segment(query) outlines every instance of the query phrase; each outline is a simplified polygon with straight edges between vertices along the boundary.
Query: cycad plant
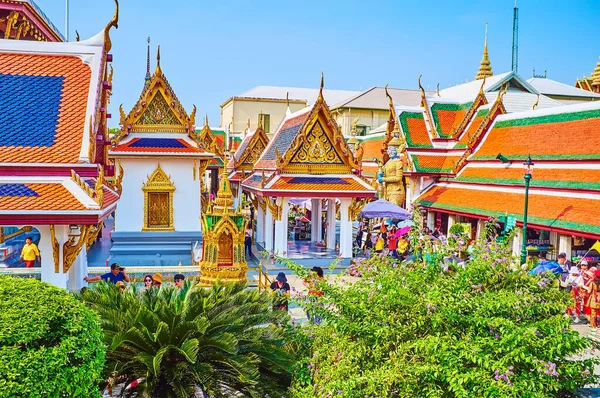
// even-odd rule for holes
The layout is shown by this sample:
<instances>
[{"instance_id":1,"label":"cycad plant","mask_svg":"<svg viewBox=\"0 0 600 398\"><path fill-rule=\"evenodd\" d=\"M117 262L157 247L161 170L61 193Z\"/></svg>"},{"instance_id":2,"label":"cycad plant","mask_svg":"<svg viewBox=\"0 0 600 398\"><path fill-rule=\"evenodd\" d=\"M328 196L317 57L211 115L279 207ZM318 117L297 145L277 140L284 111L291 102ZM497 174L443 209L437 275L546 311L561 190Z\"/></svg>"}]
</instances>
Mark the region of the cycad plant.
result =
<instances>
[{"instance_id":1,"label":"cycad plant","mask_svg":"<svg viewBox=\"0 0 600 398\"><path fill-rule=\"evenodd\" d=\"M288 319L286 312L271 310L271 300L266 294L246 288L244 284L216 284L211 288L196 288L188 280L180 291L171 287L139 292L133 287L122 292L113 285L102 283L95 289L86 291L79 297L100 315L107 352L105 375L107 381L122 386L121 396L164 397L192 397L201 390L213 397L245 397L282 396L288 387L294 362L284 348Z\"/></svg>"}]
</instances>

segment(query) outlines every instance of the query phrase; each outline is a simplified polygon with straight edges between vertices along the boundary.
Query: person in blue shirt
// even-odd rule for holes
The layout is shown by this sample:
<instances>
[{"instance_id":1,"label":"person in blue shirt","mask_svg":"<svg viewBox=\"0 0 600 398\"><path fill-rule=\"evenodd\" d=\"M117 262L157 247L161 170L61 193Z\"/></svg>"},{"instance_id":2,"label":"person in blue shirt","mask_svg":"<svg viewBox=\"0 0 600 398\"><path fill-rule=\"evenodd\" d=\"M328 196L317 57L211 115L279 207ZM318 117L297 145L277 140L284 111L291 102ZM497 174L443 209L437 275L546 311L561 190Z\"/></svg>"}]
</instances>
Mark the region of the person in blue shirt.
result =
<instances>
[{"instance_id":1,"label":"person in blue shirt","mask_svg":"<svg viewBox=\"0 0 600 398\"><path fill-rule=\"evenodd\" d=\"M130 278L126 273L124 268L120 267L118 263L112 263L111 266L111 272L99 276L89 277L84 277L84 281L89 282L96 282L102 280L115 284L120 281L130 282Z\"/></svg>"}]
</instances>

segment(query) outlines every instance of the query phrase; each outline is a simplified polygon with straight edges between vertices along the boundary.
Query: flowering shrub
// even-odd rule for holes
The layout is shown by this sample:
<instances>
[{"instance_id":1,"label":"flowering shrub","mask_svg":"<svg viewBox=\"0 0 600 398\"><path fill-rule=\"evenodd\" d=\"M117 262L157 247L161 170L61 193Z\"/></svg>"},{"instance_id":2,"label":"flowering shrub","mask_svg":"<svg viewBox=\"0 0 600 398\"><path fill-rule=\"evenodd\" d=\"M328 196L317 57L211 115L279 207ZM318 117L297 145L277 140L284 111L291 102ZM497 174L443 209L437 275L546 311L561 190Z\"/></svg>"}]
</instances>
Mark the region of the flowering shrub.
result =
<instances>
[{"instance_id":1,"label":"flowering shrub","mask_svg":"<svg viewBox=\"0 0 600 398\"><path fill-rule=\"evenodd\" d=\"M508 248L483 238L474 248L471 260L465 269L459 268L454 272L442 272L441 263L424 265L425 259L410 263L399 263L387 258L373 258L354 265L356 272L362 272L362 278L353 283L321 284L324 296L311 305L310 311L318 311L323 320L321 326L309 325L301 329L306 335L306 359L290 392L293 397L518 397L547 397L594 382L593 367L597 361L577 356L590 347L588 341L569 328L570 320L564 317L565 308L570 304L570 297L541 278L531 276L517 268ZM290 267L301 273L306 272L290 262Z\"/></svg>"}]
</instances>

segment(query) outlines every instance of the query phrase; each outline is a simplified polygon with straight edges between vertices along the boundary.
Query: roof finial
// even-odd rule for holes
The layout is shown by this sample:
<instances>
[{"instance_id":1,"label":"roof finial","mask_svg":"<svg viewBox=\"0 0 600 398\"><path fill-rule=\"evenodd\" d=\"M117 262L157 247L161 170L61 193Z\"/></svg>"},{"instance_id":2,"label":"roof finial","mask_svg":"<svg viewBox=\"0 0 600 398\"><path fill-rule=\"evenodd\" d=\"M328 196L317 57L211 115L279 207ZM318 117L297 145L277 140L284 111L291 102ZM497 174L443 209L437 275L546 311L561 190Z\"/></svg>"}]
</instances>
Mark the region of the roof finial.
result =
<instances>
[{"instance_id":1,"label":"roof finial","mask_svg":"<svg viewBox=\"0 0 600 398\"><path fill-rule=\"evenodd\" d=\"M162 71L160 65L160 43L157 48L157 63L156 70L155 74L160 75L162 74Z\"/></svg>"},{"instance_id":2,"label":"roof finial","mask_svg":"<svg viewBox=\"0 0 600 398\"><path fill-rule=\"evenodd\" d=\"M322 71L321 77L320 88L319 90L318 101L323 101L323 97L324 79L324 74Z\"/></svg>"},{"instance_id":3,"label":"roof finial","mask_svg":"<svg viewBox=\"0 0 600 398\"><path fill-rule=\"evenodd\" d=\"M117 30L118 28L119 5L118 0L115 0L116 9L112 19L111 20L107 25L104 30L104 36L105 52L107 53L111 50L112 46L112 44L109 33L111 27L115 27Z\"/></svg>"},{"instance_id":4,"label":"roof finial","mask_svg":"<svg viewBox=\"0 0 600 398\"><path fill-rule=\"evenodd\" d=\"M537 99L532 108L532 110L536 110L535 109L538 105L539 104L540 94L538 94L537 97Z\"/></svg>"},{"instance_id":5,"label":"roof finial","mask_svg":"<svg viewBox=\"0 0 600 398\"><path fill-rule=\"evenodd\" d=\"M485 37L484 44L484 48L483 55L479 70L475 78L476 80L480 80L485 77L489 77L493 75L493 72L491 66L491 62L489 61L488 50L488 22L486 21Z\"/></svg>"},{"instance_id":6,"label":"roof finial","mask_svg":"<svg viewBox=\"0 0 600 398\"><path fill-rule=\"evenodd\" d=\"M438 97L441 97L439 88L440 84L441 83L437 83L436 89L436 93Z\"/></svg>"},{"instance_id":7,"label":"roof finial","mask_svg":"<svg viewBox=\"0 0 600 398\"><path fill-rule=\"evenodd\" d=\"M207 127L209 126L208 115L206 112L205 117L205 126Z\"/></svg>"},{"instance_id":8,"label":"roof finial","mask_svg":"<svg viewBox=\"0 0 600 398\"><path fill-rule=\"evenodd\" d=\"M76 41L79 42L80 40L80 36L77 30L76 31Z\"/></svg>"},{"instance_id":9,"label":"roof finial","mask_svg":"<svg viewBox=\"0 0 600 398\"><path fill-rule=\"evenodd\" d=\"M146 83L149 83L150 79L151 81L150 66L150 46L151 40L149 36L148 35L147 42L147 65L146 78L145 76Z\"/></svg>"},{"instance_id":10,"label":"roof finial","mask_svg":"<svg viewBox=\"0 0 600 398\"><path fill-rule=\"evenodd\" d=\"M388 84L386 84L385 89L385 94L387 98L388 96L389 101L389 105L390 109L393 108L393 99L389 93L388 90Z\"/></svg>"},{"instance_id":11,"label":"roof finial","mask_svg":"<svg viewBox=\"0 0 600 398\"><path fill-rule=\"evenodd\" d=\"M290 115L292 114L289 101L289 92L286 92L286 116Z\"/></svg>"},{"instance_id":12,"label":"roof finial","mask_svg":"<svg viewBox=\"0 0 600 398\"><path fill-rule=\"evenodd\" d=\"M486 80L486 76L484 76L481 86L480 85L479 95L484 95L483 87L484 87Z\"/></svg>"}]
</instances>

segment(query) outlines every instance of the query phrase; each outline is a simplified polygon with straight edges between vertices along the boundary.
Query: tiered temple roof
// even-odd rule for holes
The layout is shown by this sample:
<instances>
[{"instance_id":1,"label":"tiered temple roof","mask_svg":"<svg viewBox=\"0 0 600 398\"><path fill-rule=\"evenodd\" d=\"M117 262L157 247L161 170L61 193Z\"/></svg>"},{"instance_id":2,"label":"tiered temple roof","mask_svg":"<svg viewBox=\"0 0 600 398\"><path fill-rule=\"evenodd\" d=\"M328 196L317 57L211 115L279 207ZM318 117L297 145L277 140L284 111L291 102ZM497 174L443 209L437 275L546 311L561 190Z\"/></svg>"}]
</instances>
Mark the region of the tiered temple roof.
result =
<instances>
[{"instance_id":1,"label":"tiered temple roof","mask_svg":"<svg viewBox=\"0 0 600 398\"><path fill-rule=\"evenodd\" d=\"M252 175L243 181L242 185L245 190L260 196L278 196L293 197L312 196L318 193L319 197L374 197L375 191L360 175L360 167L335 121L331 114L328 106L320 93L313 106L287 115L282 122L256 164Z\"/></svg>"},{"instance_id":2,"label":"tiered temple roof","mask_svg":"<svg viewBox=\"0 0 600 398\"><path fill-rule=\"evenodd\" d=\"M259 117L259 125L255 131L246 135L244 139L233 155L228 164L229 180L233 183L239 183L246 175L251 174L257 161L261 156L268 144L269 140L260 121Z\"/></svg>"},{"instance_id":3,"label":"tiered temple roof","mask_svg":"<svg viewBox=\"0 0 600 398\"><path fill-rule=\"evenodd\" d=\"M595 68L590 77L583 77L583 79L577 79L575 86L577 88L593 92L600 93L600 58Z\"/></svg>"},{"instance_id":4,"label":"tiered temple roof","mask_svg":"<svg viewBox=\"0 0 600 398\"><path fill-rule=\"evenodd\" d=\"M557 232L582 234L594 238L600 237L600 228L597 221L600 216L600 156L597 149L600 145L600 103L590 103L498 116L493 123L488 133L479 141L465 165L454 177L443 178L419 197L418 203L433 210L456 213L478 217L498 216L507 213L522 222L524 195L523 162L530 154L535 166L529 195L529 222L533 227L553 230ZM499 152L511 161L507 166L496 159Z\"/></svg>"},{"instance_id":5,"label":"tiered temple roof","mask_svg":"<svg viewBox=\"0 0 600 398\"><path fill-rule=\"evenodd\" d=\"M106 120L109 116L106 109L112 88L112 70L109 66L111 44L109 31L118 21L118 9L105 29L89 40L74 42L59 42L23 40L4 40L0 46L0 109L0 154L2 161L0 168L0 224L97 224L114 210L118 196L114 189L104 184L104 171L110 176L114 172L105 155L105 146L108 141ZM23 6L31 7L29 1Z\"/></svg>"},{"instance_id":6,"label":"tiered temple roof","mask_svg":"<svg viewBox=\"0 0 600 398\"><path fill-rule=\"evenodd\" d=\"M192 157L213 157L206 149L205 143L200 140L195 131L195 122L196 106L189 115L178 99L161 68L160 63L160 46L157 53L157 65L154 73L146 83L138 100L127 116L124 112L121 104L120 111L121 132L113 138L113 146L109 152L112 157L149 156Z\"/></svg>"}]
</instances>

